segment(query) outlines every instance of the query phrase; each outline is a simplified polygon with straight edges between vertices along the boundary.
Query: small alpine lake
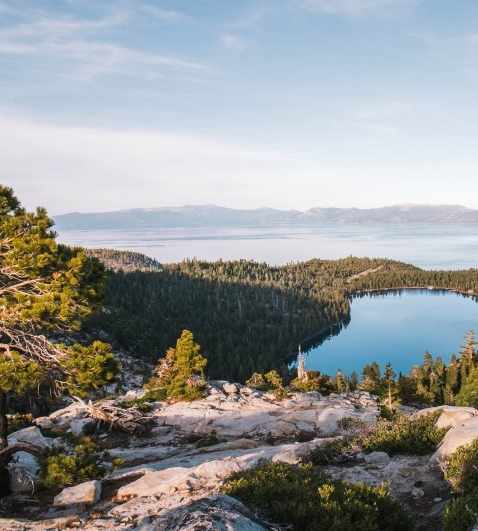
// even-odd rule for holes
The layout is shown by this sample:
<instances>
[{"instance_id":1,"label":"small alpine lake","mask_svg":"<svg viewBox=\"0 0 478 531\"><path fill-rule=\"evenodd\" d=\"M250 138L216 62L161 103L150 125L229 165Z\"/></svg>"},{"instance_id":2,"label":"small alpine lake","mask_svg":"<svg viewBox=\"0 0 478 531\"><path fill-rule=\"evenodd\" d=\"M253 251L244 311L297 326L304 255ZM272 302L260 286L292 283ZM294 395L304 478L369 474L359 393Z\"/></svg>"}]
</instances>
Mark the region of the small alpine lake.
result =
<instances>
[{"instance_id":1,"label":"small alpine lake","mask_svg":"<svg viewBox=\"0 0 478 531\"><path fill-rule=\"evenodd\" d=\"M465 344L464 337L469 330L476 330L478 323L478 305L475 298L455 292L435 289L402 289L367 293L352 298L350 320L334 327L317 337L314 346L306 350L307 342L303 343L307 370L315 370L333 376L339 368L348 376L354 371L360 376L364 366L376 360L382 371L389 361L397 375L401 373L407 375L412 367L422 363L426 350L435 358L440 355L446 365L454 352L458 356L461 346Z\"/></svg>"}]
</instances>

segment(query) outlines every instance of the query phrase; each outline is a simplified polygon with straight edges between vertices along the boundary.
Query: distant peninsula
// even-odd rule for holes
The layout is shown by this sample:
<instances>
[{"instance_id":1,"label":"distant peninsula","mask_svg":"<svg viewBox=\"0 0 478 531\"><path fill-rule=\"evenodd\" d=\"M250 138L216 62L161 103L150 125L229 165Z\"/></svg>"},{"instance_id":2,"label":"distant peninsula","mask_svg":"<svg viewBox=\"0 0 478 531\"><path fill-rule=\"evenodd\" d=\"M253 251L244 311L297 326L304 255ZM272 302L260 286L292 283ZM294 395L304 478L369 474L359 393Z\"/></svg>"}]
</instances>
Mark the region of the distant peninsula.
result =
<instances>
[{"instance_id":1,"label":"distant peninsula","mask_svg":"<svg viewBox=\"0 0 478 531\"><path fill-rule=\"evenodd\" d=\"M286 224L291 225L311 225L332 223L351 224L421 223L426 224L478 224L478 211L458 205L403 204L370 209L350 208L313 208L303 212L292 210L285 211L270 208L248 209L234 209L211 205L173 207L141 208L98 213L84 213L76 212L53 216L57 230L81 229L85 230L124 229L164 227L182 227L215 226L230 227Z\"/></svg>"}]
</instances>

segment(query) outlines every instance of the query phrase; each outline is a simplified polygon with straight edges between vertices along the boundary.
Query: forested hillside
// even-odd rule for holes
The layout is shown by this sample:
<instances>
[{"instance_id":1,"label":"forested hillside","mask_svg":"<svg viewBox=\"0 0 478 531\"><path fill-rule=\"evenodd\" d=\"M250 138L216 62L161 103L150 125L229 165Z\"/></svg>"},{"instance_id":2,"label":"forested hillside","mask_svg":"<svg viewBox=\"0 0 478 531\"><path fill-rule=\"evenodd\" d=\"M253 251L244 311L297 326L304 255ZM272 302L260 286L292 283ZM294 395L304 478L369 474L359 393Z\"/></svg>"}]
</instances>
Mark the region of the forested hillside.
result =
<instances>
[{"instance_id":1,"label":"forested hillside","mask_svg":"<svg viewBox=\"0 0 478 531\"><path fill-rule=\"evenodd\" d=\"M128 251L121 251L109 249L85 249L85 254L90 257L98 259L104 264L107 269L115 271L119 270L128 271L156 271L161 269L162 265L154 259L140 253Z\"/></svg>"},{"instance_id":2,"label":"forested hillside","mask_svg":"<svg viewBox=\"0 0 478 531\"><path fill-rule=\"evenodd\" d=\"M348 257L340 260L317 260L277 267L249 261L209 262L190 260L175 264L166 264L158 271L108 271L104 311L86 323L85 331L103 332L117 348L122 348L136 357L156 361L176 340L184 329L192 330L208 361L207 376L244 382L254 372L265 372L276 368L285 378L289 376L287 364L297 352L298 345L317 337L324 330L349 317L351 296L364 290L432 286L453 289L468 293L478 293L478 270L460 271L425 271L411 265L389 260Z\"/></svg>"}]
</instances>

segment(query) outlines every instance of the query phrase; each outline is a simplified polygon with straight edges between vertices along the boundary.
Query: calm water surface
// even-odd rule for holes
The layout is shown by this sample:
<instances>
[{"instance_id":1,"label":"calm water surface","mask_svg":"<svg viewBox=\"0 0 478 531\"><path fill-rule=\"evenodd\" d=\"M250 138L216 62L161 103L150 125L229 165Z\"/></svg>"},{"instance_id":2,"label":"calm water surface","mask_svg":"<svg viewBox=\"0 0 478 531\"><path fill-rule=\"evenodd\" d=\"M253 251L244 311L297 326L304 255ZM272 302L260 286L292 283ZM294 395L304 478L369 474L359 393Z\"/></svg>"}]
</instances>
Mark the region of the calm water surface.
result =
<instances>
[{"instance_id":1,"label":"calm water surface","mask_svg":"<svg viewBox=\"0 0 478 531\"><path fill-rule=\"evenodd\" d=\"M306 356L306 369L317 370L333 376L339 367L346 374L356 371L360 376L362 368L373 361L377 361L382 370L389 361L397 373L408 374L413 365L421 363L427 349L435 359L439 354L445 363L449 363L452 353L459 354L460 347L466 343L462 340L469 330L478 331L478 304L472 298L451 292L436 290L402 290L383 293L376 293L353 299L351 307L351 318L349 324L341 329L340 334L331 336L319 346L309 351Z\"/></svg>"},{"instance_id":2,"label":"calm water surface","mask_svg":"<svg viewBox=\"0 0 478 531\"><path fill-rule=\"evenodd\" d=\"M473 225L388 224L369 226L329 224L315 226L292 226L284 225L227 228L213 227L143 229L133 230L61 231L58 238L60 242L92 248L110 248L141 252L164 263L178 262L186 258L196 258L210 261L219 260L250 259L276 266L315 258L336 259L348 256L389 258L407 262L426 269L465 269L478 267L478 232ZM407 374L413 365L421 362L426 350L448 362L452 353L458 354L462 339L468 330L478 330L478 304L471 299L452 293L423 290L413 290L387 295L373 295L353 300L351 312L351 321L342 331L308 353L306 363L307 368L334 375L339 367L348 375L354 370L360 375L363 366L376 360L383 369L390 360L396 372Z\"/></svg>"},{"instance_id":3,"label":"calm water surface","mask_svg":"<svg viewBox=\"0 0 478 531\"><path fill-rule=\"evenodd\" d=\"M466 269L478 266L478 230L472 225L446 225L394 224L367 226L333 224L313 226L282 225L226 228L218 227L170 228L123 230L71 230L59 232L58 241L72 245L79 245L90 248L100 247L135 251L143 253L164 263L178 262L186 258L196 258L210 261L219 260L251 259L275 265L282 265L314 258L335 259L352 255L360 257L389 258L404 261L426 269Z\"/></svg>"}]
</instances>

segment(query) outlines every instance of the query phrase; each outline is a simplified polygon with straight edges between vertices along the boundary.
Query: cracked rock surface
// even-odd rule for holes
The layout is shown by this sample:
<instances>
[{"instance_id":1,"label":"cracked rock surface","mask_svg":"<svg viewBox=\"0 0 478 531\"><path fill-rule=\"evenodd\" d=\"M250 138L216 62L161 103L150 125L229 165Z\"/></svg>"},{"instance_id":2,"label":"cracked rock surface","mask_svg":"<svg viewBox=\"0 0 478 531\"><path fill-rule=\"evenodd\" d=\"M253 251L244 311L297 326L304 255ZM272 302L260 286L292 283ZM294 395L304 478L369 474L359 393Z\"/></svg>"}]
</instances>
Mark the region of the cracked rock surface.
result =
<instances>
[{"instance_id":1,"label":"cracked rock surface","mask_svg":"<svg viewBox=\"0 0 478 531\"><path fill-rule=\"evenodd\" d=\"M15 531L41 531L74 528L82 530L193 531L215 530L240 531L271 530L271 525L260 521L239 502L219 493L222 483L231 473L249 468L266 461L276 461L295 464L304 459L312 449L339 435L337 421L350 417L372 424L379 414L376 399L365 392L347 393L325 397L317 393L296 394L279 402L272 400L270 395L236 384L212 382L207 398L193 402L154 402L146 434L134 436L99 430L92 436L114 456L123 459L123 466L102 480L86 504L78 498L71 497L66 505L53 506L54 494L46 491L24 492L4 499L0 509L0 529ZM383 452L372 453L350 467L327 467L327 472L335 478L377 485L389 481L391 494L407 505L410 512L423 521L438 518L449 495L439 465L447 449L438 455L419 457L398 456L391 458ZM478 434L475 420L478 412L470 408L447 408L439 420L453 426L448 435L450 448L454 446L452 433L463 431L463 425L469 423L469 431ZM38 421L38 426L64 430L86 416L77 403ZM197 441L203 441L214 434L216 444L200 447ZM55 439L44 438L45 444L54 445Z\"/></svg>"}]
</instances>

